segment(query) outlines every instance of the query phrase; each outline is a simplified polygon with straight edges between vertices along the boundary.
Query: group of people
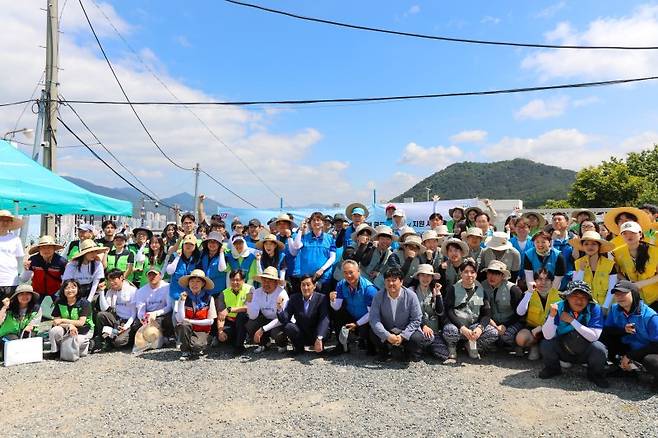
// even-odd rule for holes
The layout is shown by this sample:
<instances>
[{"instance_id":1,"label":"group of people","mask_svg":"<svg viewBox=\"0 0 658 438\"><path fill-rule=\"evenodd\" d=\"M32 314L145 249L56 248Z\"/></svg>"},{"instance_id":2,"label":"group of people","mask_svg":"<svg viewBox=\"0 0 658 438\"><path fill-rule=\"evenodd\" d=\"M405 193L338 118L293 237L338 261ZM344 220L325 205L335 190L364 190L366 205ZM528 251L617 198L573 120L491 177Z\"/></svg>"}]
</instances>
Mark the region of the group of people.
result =
<instances>
[{"instance_id":1,"label":"group of people","mask_svg":"<svg viewBox=\"0 0 658 438\"><path fill-rule=\"evenodd\" d=\"M500 231L494 224L496 213L488 200L484 209L452 207L447 218L436 212L428 217L428 229L416 230L407 224L405 212L391 204L386 207L387 222L372 227L367 206L353 202L344 213L331 216L318 212L300 220L284 212L264 223L252 218L245 227L237 218L227 225L218 214L208 220L200 207L200 224L192 213L182 214L180 225L169 223L159 235L146 228L135 228L130 235L111 220L103 221L101 238L90 223L78 225L78 238L65 247L45 235L25 253L16 231L22 221L7 211L0 211L0 335L2 342L37 334L44 311L53 320L48 336L53 357L67 339L75 338L80 355L131 346L135 352L176 344L184 361L204 356L209 348L225 344L239 355L252 343L255 355L275 345L281 353L345 354L358 348L382 361L416 361L427 355L443 362L456 360L461 350L474 360L497 348L544 364L538 378L552 378L574 364L587 364L587 377L598 387L608 387L610 377L628 376L644 370L653 377L652 389L658 389L658 249L654 244L658 206L612 208L600 221L592 211L555 212L549 220L537 212L513 213Z\"/></svg>"}]
</instances>

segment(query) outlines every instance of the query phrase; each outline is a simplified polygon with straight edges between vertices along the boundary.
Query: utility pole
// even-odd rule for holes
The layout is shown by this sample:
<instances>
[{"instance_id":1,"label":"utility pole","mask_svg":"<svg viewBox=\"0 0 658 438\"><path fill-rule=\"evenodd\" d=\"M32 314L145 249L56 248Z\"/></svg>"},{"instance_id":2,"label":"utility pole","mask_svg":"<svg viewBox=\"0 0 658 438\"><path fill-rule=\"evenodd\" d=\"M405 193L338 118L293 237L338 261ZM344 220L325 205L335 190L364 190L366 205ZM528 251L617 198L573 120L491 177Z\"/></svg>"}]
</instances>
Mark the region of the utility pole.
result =
<instances>
[{"instance_id":1,"label":"utility pole","mask_svg":"<svg viewBox=\"0 0 658 438\"><path fill-rule=\"evenodd\" d=\"M199 220L198 197L199 172L200 173L199 163L196 163L196 165L194 169L195 175L195 181L194 198L193 202L194 202L193 210L197 221Z\"/></svg>"},{"instance_id":2,"label":"utility pole","mask_svg":"<svg viewBox=\"0 0 658 438\"><path fill-rule=\"evenodd\" d=\"M431 187L427 187L425 188L427 192L427 200L429 203L430 199L430 195Z\"/></svg>"},{"instance_id":3,"label":"utility pole","mask_svg":"<svg viewBox=\"0 0 658 438\"><path fill-rule=\"evenodd\" d=\"M43 165L48 169L55 171L57 139L56 134L57 110L58 88L58 67L59 33L58 0L47 0L47 28L46 51L46 73L45 92L46 102L43 139L45 146L43 153ZM41 228L41 235L45 234L55 237L55 216L52 214L42 215Z\"/></svg>"}]
</instances>

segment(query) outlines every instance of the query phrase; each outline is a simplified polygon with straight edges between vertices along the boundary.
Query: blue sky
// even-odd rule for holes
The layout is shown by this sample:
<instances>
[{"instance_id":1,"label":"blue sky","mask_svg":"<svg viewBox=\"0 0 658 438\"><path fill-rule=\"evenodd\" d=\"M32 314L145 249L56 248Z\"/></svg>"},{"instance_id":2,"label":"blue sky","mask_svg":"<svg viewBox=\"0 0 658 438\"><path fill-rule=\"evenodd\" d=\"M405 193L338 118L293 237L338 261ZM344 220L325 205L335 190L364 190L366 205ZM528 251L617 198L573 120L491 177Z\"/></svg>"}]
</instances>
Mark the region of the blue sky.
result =
<instances>
[{"instance_id":1,"label":"blue sky","mask_svg":"<svg viewBox=\"0 0 658 438\"><path fill-rule=\"evenodd\" d=\"M199 115L290 204L368 201L373 187L383 199L396 195L435 171L457 161L497 161L521 156L576 170L616 154L647 148L657 139L656 84L646 83L638 85L500 96L456 98L376 104L275 108L198 109ZM182 98L189 100L207 99L247 100L394 95L507 88L647 76L658 70L658 52L564 51L466 45L391 36L310 23L240 7L219 1L163 2L138 0L98 3L130 43ZM519 2L357 1L260 1L262 5L316 17L405 31L468 38L585 45L600 44L658 45L658 2L617 2L573 1ZM185 166L200 160L203 167L248 199L262 207L278 206L278 199L261 185L183 109L139 109L160 144ZM190 174L173 169L154 149L126 108L77 107L99 136L162 197L184 190L192 191ZM63 15L62 91L67 98L121 98L80 14L78 1L69 0ZM42 54L33 47L43 41L42 1L32 0L8 6L9 28L16 39L7 49L22 74L0 73L2 101L27 98L43 68ZM172 100L139 64L90 0L84 2L132 99ZM61 172L115 187L120 183L81 149L61 150ZM239 207L243 204L203 177L201 190L221 202ZM13 126L21 108L0 110L0 126ZM30 44L27 56L21 56L16 44ZM62 117L82 131L65 109ZM30 113L20 120L26 126L34 123ZM62 143L75 143L62 133Z\"/></svg>"}]
</instances>

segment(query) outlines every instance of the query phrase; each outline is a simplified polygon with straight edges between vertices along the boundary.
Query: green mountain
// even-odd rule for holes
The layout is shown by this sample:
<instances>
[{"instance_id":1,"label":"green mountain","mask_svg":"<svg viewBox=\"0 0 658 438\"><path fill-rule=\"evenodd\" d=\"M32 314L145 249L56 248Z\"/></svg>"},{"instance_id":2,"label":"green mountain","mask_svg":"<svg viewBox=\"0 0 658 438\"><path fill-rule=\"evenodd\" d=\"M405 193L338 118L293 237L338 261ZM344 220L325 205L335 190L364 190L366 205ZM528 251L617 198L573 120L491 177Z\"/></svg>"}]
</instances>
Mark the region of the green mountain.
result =
<instances>
[{"instance_id":1,"label":"green mountain","mask_svg":"<svg viewBox=\"0 0 658 438\"><path fill-rule=\"evenodd\" d=\"M547 199L561 200L567 198L567 194L576 177L576 172L523 159L512 160L489 163L471 162L456 163L426 178L405 192L396 197L391 201L400 202L406 197L412 197L417 201L425 200L427 195L426 187L430 187L433 194L438 194L443 199L455 199L475 197L497 199L522 199L525 207L535 208L544 204Z\"/></svg>"}]
</instances>

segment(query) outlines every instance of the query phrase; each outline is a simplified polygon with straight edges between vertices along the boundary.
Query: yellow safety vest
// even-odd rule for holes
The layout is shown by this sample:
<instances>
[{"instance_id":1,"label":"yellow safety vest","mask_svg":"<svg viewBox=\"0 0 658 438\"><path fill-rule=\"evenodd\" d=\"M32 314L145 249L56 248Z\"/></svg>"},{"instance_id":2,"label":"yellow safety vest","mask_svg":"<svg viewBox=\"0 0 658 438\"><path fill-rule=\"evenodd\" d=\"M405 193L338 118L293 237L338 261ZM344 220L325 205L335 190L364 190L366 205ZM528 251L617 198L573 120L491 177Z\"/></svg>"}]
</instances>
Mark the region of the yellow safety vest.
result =
<instances>
[{"instance_id":1,"label":"yellow safety vest","mask_svg":"<svg viewBox=\"0 0 658 438\"><path fill-rule=\"evenodd\" d=\"M599 305L603 305L608 292L610 271L614 268L615 262L602 255L599 256L596 271L592 272L589 262L589 256L585 255L575 261L575 267L577 271L583 271L584 273L583 281L590 285L592 292L594 298Z\"/></svg>"},{"instance_id":2,"label":"yellow safety vest","mask_svg":"<svg viewBox=\"0 0 658 438\"><path fill-rule=\"evenodd\" d=\"M227 308L229 307L233 308L245 306L247 295L253 286L245 283L242 287L238 294L235 294L231 287L227 288L222 292L224 297L224 302ZM238 313L232 312L226 315L231 318L236 318Z\"/></svg>"},{"instance_id":3,"label":"yellow safety vest","mask_svg":"<svg viewBox=\"0 0 658 438\"><path fill-rule=\"evenodd\" d=\"M614 250L613 253L615 261L619 268L619 272L625 276L629 280L635 282L651 278L655 276L658 268L658 248L652 245L649 246L649 259L645 267L644 273L640 274L636 272L634 261L631 256L627 244ZM642 300L648 305L653 304L658 298L658 282L642 288L640 292Z\"/></svg>"},{"instance_id":4,"label":"yellow safety vest","mask_svg":"<svg viewBox=\"0 0 658 438\"><path fill-rule=\"evenodd\" d=\"M545 307L542 304L542 300L537 291L533 291L531 297L528 308L526 319L527 324L530 328L534 328L543 325L550 310L550 305L561 300L558 290L552 287L548 294Z\"/></svg>"}]
</instances>

